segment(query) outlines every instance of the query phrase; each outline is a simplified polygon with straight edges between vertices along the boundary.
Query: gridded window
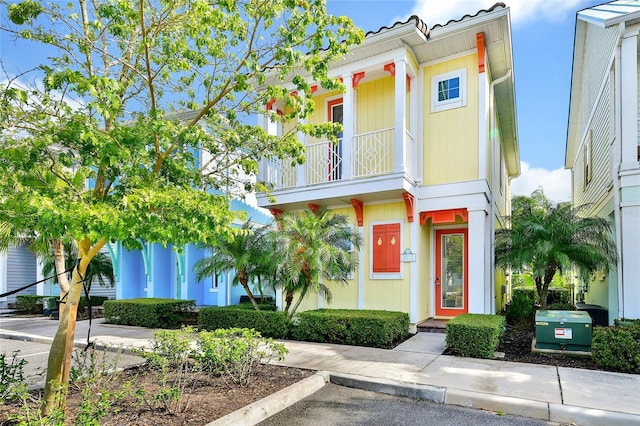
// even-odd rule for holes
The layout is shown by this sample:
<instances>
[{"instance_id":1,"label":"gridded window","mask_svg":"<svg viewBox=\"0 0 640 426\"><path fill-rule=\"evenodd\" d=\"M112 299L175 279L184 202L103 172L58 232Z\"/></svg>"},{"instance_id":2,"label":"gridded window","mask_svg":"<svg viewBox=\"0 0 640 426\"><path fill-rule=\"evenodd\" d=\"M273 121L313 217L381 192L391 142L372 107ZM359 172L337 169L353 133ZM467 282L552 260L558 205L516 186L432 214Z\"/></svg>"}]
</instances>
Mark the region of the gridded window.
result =
<instances>
[{"instance_id":1,"label":"gridded window","mask_svg":"<svg viewBox=\"0 0 640 426\"><path fill-rule=\"evenodd\" d=\"M447 80L439 81L438 84L438 102L454 99L460 97L460 77L456 77Z\"/></svg>"},{"instance_id":2,"label":"gridded window","mask_svg":"<svg viewBox=\"0 0 640 426\"><path fill-rule=\"evenodd\" d=\"M432 76L432 112L437 112L460 107L466 106L466 69L462 69L451 72Z\"/></svg>"}]
</instances>

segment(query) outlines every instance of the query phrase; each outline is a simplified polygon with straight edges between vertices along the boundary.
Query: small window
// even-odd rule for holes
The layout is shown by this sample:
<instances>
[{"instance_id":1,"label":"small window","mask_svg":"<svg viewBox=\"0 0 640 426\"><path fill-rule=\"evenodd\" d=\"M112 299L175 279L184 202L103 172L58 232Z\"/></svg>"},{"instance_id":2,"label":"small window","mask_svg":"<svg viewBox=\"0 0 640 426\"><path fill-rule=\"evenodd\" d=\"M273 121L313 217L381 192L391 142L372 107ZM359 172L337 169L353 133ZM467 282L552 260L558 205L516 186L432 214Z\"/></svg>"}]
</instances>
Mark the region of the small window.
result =
<instances>
[{"instance_id":1,"label":"small window","mask_svg":"<svg viewBox=\"0 0 640 426\"><path fill-rule=\"evenodd\" d=\"M461 69L453 72L437 75L432 77L432 112L436 112L466 106L466 69Z\"/></svg>"},{"instance_id":2,"label":"small window","mask_svg":"<svg viewBox=\"0 0 640 426\"><path fill-rule=\"evenodd\" d=\"M372 259L372 278L400 278L401 269L400 264L400 257L402 249L401 228L400 223L389 223L385 224L376 224L372 226L372 247L371 251Z\"/></svg>"}]
</instances>

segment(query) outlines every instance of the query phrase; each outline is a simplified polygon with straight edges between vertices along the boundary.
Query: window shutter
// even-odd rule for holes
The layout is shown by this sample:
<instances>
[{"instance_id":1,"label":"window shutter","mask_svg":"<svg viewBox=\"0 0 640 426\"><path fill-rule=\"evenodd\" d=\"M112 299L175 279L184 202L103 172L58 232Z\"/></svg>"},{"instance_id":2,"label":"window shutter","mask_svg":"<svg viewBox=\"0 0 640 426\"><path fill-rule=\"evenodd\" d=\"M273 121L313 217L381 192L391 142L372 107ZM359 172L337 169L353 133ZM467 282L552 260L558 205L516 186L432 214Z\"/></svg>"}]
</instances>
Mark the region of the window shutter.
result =
<instances>
[{"instance_id":1,"label":"window shutter","mask_svg":"<svg viewBox=\"0 0 640 426\"><path fill-rule=\"evenodd\" d=\"M373 273L400 273L400 245L401 241L400 234L400 224L387 224L383 225L373 225Z\"/></svg>"}]
</instances>

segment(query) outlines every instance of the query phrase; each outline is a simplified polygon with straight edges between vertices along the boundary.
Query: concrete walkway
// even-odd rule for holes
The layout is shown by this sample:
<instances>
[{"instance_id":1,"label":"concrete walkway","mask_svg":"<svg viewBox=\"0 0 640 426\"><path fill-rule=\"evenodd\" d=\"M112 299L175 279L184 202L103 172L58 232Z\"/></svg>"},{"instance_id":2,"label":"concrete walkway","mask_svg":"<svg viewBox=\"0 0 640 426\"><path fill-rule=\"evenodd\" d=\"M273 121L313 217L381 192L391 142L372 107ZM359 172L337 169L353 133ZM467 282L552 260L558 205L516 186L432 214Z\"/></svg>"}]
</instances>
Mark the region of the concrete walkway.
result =
<instances>
[{"instance_id":1,"label":"concrete walkway","mask_svg":"<svg viewBox=\"0 0 640 426\"><path fill-rule=\"evenodd\" d=\"M322 371L323 381L370 390L431 400L436 402L483 409L562 423L585 425L640 425L640 375L625 374L500 361L465 358L442 355L445 348L444 334L419 333L392 350L379 349L340 345L284 341L289 353L281 365ZM0 339L26 339L43 343L50 342L57 328L57 321L40 317L28 318L0 317ZM117 347L145 347L153 336L154 330L144 328L109 325L101 319L93 321L90 340ZM300 398L317 389L319 379L315 377L304 390L305 384L292 388L288 396L281 395L279 399L291 403L297 401L291 394ZM77 323L76 342L80 344L86 342L88 320ZM254 418L246 409L238 414L245 423ZM238 421L238 416L220 420L215 424L231 424ZM273 400L270 410L252 408L273 414Z\"/></svg>"}]
</instances>

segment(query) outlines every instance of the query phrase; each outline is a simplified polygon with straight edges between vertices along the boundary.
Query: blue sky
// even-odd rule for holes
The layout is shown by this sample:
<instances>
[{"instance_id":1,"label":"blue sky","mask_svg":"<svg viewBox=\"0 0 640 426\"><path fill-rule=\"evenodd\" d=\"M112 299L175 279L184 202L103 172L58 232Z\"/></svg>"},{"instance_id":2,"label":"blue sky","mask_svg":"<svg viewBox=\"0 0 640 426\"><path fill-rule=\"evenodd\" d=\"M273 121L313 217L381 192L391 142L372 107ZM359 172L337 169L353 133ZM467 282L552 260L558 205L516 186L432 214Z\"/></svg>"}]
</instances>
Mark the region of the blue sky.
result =
<instances>
[{"instance_id":1,"label":"blue sky","mask_svg":"<svg viewBox=\"0 0 640 426\"><path fill-rule=\"evenodd\" d=\"M522 165L522 176L513 181L512 193L528 195L541 185L548 197L555 201L568 201L570 197L570 173L564 169L564 163L575 19L576 11L604 2L577 0L513 0L504 2L510 9L512 28L519 140ZM467 14L473 15L480 10L490 8L495 2L491 0L479 0L329 0L328 5L330 13L349 16L356 25L367 31L374 30L399 20L403 21L413 14L417 15L430 27L438 23L444 24L451 19L458 19Z\"/></svg>"},{"instance_id":2,"label":"blue sky","mask_svg":"<svg viewBox=\"0 0 640 426\"><path fill-rule=\"evenodd\" d=\"M564 169L564 160L574 33L576 11L601 3L603 1L569 0L514 0L506 3L511 13L520 155L522 163L522 176L513 181L512 194L529 194L541 185L546 195L554 201L568 201L570 197L570 173ZM418 15L430 27L439 23L443 24L452 19L458 19L467 14L474 15L480 10L489 8L494 4L494 0L328 0L329 13L349 16L356 25L369 32L398 21L404 21L413 14ZM0 52L5 66L16 66L23 71L38 57L32 53L25 55L26 49L12 49L6 40L0 40ZM11 74L17 70L7 69Z\"/></svg>"}]
</instances>

